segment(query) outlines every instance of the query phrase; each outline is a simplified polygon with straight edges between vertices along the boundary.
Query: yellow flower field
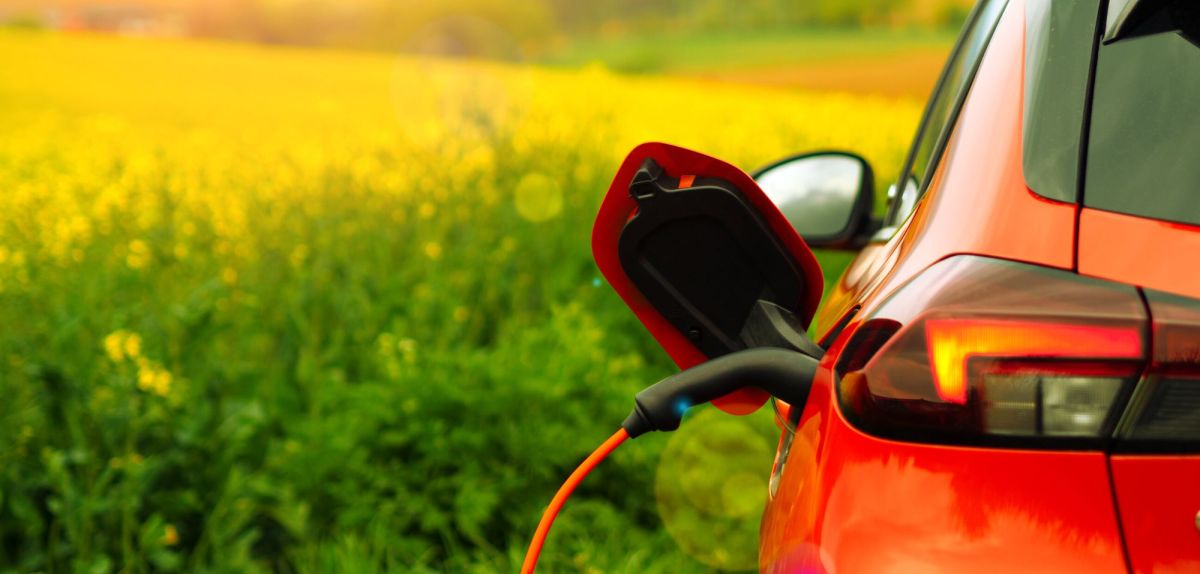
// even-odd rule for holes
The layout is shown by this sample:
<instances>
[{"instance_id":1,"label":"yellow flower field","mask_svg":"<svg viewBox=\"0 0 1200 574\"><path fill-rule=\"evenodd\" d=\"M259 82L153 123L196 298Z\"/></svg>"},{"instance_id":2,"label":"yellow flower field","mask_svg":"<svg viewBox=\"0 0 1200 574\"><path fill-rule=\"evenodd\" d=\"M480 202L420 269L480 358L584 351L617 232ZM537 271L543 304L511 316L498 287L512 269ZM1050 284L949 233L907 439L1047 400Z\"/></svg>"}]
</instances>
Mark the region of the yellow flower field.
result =
<instances>
[{"instance_id":1,"label":"yellow flower field","mask_svg":"<svg viewBox=\"0 0 1200 574\"><path fill-rule=\"evenodd\" d=\"M896 172L920 109L915 102L826 94L790 93L716 83L617 76L599 67L573 70L201 42L0 31L0 427L0 571L513 571L538 515L564 473L623 416L633 392L666 373L671 366L599 278L589 254L590 221L619 159L639 141L668 141L711 153L749 169L785 154L820 148L855 149L871 159L882 181ZM617 456L569 506L544 557L546 571L700 571L662 530L653 493L657 456L667 443L653 439Z\"/></svg>"}]
</instances>

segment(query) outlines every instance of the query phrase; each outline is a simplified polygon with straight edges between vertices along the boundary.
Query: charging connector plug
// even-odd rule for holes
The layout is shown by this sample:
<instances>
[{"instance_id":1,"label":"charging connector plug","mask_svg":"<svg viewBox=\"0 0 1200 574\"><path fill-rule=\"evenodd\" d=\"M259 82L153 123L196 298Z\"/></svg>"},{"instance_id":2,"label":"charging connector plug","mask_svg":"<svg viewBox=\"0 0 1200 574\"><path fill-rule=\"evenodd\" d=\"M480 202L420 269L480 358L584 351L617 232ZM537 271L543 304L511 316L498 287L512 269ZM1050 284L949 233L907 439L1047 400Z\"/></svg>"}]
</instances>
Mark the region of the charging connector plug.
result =
<instances>
[{"instance_id":1,"label":"charging connector plug","mask_svg":"<svg viewBox=\"0 0 1200 574\"><path fill-rule=\"evenodd\" d=\"M735 352L706 362L671 376L647 388L636 395L634 409L621 425L631 438L652 431L672 431L678 428L685 412L693 406L700 405L747 387L756 387L789 404L802 407L807 399L819 359L797 351L775 348L758 348Z\"/></svg>"}]
</instances>

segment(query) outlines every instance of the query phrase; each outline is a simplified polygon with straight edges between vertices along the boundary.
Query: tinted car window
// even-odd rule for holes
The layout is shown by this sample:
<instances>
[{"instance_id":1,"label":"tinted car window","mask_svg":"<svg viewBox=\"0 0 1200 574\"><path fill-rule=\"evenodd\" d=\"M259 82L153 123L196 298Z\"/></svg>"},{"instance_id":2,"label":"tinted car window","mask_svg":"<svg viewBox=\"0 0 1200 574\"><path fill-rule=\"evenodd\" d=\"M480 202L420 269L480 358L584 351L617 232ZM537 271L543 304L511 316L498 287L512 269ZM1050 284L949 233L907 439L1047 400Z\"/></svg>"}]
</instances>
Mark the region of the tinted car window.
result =
<instances>
[{"instance_id":1,"label":"tinted car window","mask_svg":"<svg viewBox=\"0 0 1200 574\"><path fill-rule=\"evenodd\" d=\"M1028 187L1042 196L1064 202L1075 202L1077 198L1080 144L1085 111L1086 93L1099 12L1099 0L1072 0L1067 2L1047 0L1029 0L1026 5L1025 85L1023 135L1023 170Z\"/></svg>"},{"instance_id":2,"label":"tinted car window","mask_svg":"<svg viewBox=\"0 0 1200 574\"><path fill-rule=\"evenodd\" d=\"M1091 120L1084 200L1086 206L1134 215L1200 225L1200 48L1179 34L1168 32L1122 40L1099 48Z\"/></svg>"},{"instance_id":3,"label":"tinted car window","mask_svg":"<svg viewBox=\"0 0 1200 574\"><path fill-rule=\"evenodd\" d=\"M932 172L970 85L988 42L1007 0L984 0L977 7L959 39L954 52L948 62L933 96L928 105L904 171L898 181L902 182L915 181L921 193L928 185L928 175ZM897 208L893 208L889 218L890 222L898 222L908 215ZM897 206L905 202L896 201Z\"/></svg>"}]
</instances>

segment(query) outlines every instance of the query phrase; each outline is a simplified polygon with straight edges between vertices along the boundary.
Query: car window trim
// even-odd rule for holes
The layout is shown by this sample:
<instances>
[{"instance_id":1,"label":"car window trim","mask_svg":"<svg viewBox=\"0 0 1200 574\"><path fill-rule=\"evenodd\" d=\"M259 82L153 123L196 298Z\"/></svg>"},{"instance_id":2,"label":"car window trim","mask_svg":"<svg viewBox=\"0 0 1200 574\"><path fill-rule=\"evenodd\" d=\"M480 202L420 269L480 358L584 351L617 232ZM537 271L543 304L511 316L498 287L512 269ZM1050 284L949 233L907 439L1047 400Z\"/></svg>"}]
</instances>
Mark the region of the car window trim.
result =
<instances>
[{"instance_id":1,"label":"car window trim","mask_svg":"<svg viewBox=\"0 0 1200 574\"><path fill-rule=\"evenodd\" d=\"M918 203L925 194L943 154L950 136L953 132L964 103L973 87L975 78L990 45L991 39L1011 4L1008 0L995 0L1004 3L987 33L978 56L970 65L967 75L968 81L961 93L954 100L951 111L936 140L930 156L932 169L926 169L918 188ZM901 171L895 183L898 194L903 191L902 183L911 173L912 167L918 147L928 128L929 117L934 103L947 87L946 80L953 61L960 53L968 36L967 32L974 26L982 15L986 0L975 5L939 77L937 86L927 102L917 133L913 140ZM898 229L903 222L894 220L899 201L893 201L888 207L885 229Z\"/></svg>"}]
</instances>

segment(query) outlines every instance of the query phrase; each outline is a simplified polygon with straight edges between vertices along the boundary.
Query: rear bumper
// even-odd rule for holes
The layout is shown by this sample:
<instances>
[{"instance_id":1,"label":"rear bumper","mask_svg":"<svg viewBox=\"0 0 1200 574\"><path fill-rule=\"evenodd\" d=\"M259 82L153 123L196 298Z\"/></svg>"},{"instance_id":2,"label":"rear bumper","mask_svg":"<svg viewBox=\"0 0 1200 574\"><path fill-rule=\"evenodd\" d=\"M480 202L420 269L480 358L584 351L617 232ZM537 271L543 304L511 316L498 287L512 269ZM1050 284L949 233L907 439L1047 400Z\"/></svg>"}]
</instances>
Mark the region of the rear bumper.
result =
<instances>
[{"instance_id":1,"label":"rear bumper","mask_svg":"<svg viewBox=\"0 0 1200 574\"><path fill-rule=\"evenodd\" d=\"M821 370L800 423L776 494L768 503L761 530L760 567L763 572L826 572L842 574L894 572L1055 572L1122 573L1127 571L1105 453L1012 450L901 443L867 435L850 426L834 403L827 369Z\"/></svg>"}]
</instances>

